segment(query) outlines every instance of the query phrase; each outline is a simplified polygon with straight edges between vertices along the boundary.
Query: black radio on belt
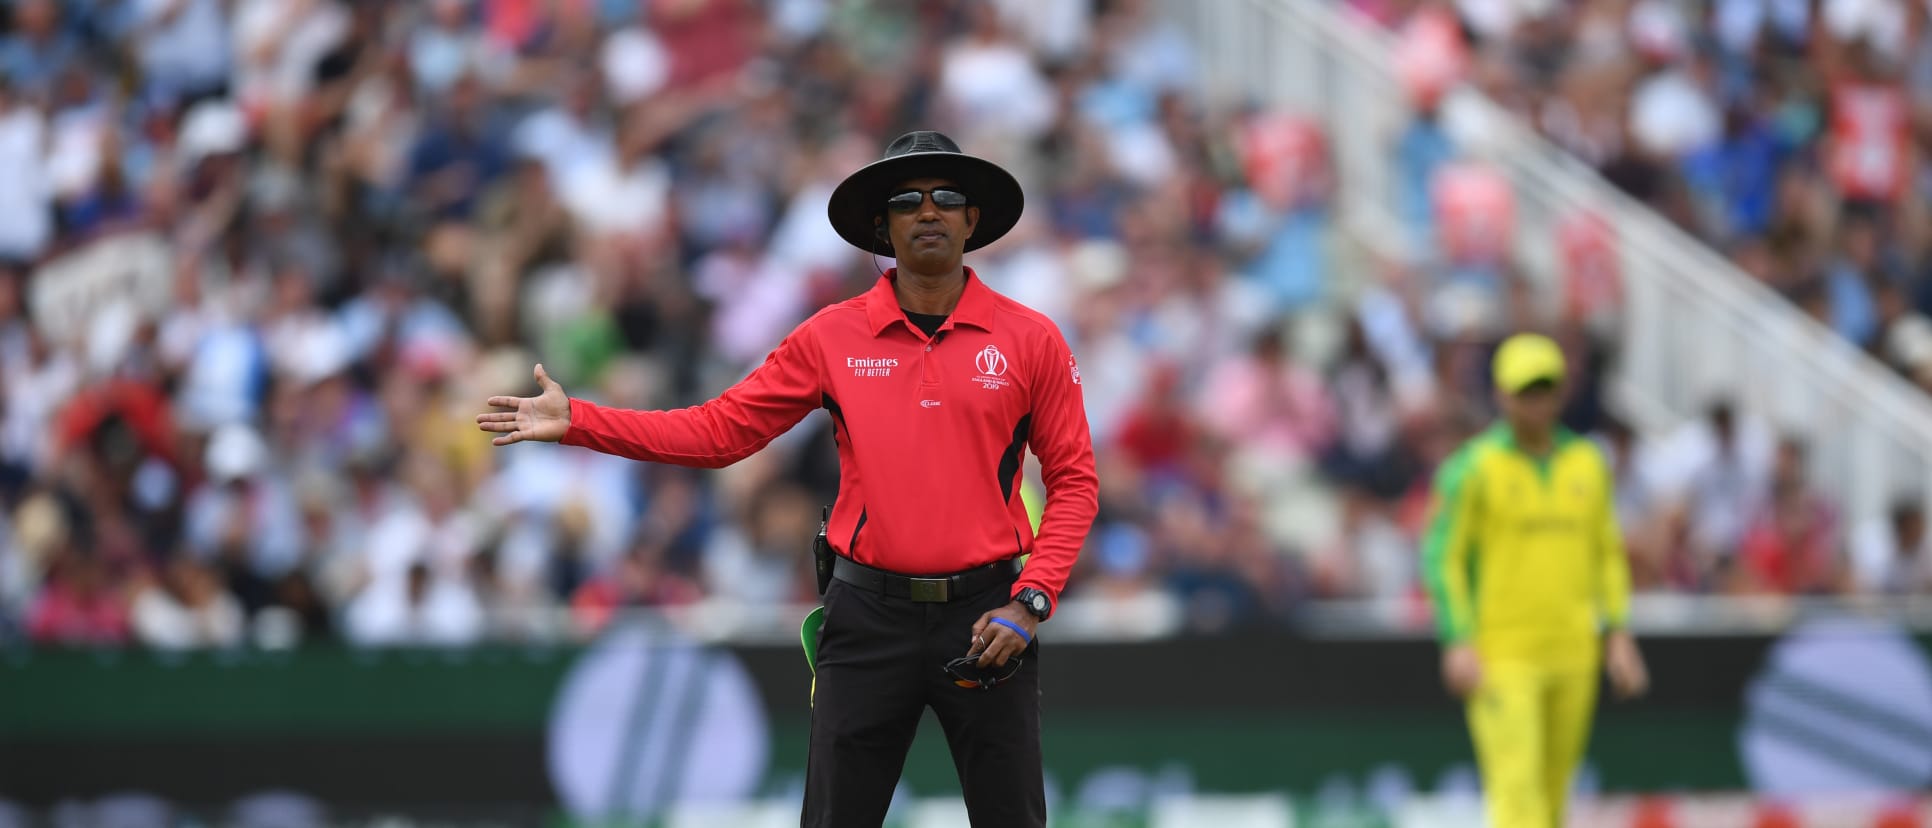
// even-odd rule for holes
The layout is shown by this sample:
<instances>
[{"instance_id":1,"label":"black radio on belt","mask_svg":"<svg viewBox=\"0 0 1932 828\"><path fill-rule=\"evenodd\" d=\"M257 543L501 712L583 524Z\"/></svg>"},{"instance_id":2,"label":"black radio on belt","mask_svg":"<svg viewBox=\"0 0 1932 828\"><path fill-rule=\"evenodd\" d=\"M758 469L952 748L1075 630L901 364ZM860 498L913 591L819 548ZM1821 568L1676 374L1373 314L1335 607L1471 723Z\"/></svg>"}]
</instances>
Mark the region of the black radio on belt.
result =
<instances>
[{"instance_id":1,"label":"black radio on belt","mask_svg":"<svg viewBox=\"0 0 1932 828\"><path fill-rule=\"evenodd\" d=\"M826 592L833 575L834 553L829 543L828 532L830 506L823 507L821 524L812 544L812 552L814 560L818 592L822 597Z\"/></svg>"}]
</instances>

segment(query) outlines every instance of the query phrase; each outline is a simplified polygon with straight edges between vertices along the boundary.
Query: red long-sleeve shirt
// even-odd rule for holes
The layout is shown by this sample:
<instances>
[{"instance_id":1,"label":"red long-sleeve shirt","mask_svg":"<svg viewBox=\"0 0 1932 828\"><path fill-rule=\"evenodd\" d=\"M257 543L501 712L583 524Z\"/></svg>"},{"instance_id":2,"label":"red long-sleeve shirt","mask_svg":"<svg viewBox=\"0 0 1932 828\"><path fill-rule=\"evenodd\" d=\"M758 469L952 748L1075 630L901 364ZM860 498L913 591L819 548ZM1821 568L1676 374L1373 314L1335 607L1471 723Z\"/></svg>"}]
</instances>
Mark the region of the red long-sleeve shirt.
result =
<instances>
[{"instance_id":1,"label":"red long-sleeve shirt","mask_svg":"<svg viewBox=\"0 0 1932 828\"><path fill-rule=\"evenodd\" d=\"M1097 511L1097 478L1077 365L1059 329L1046 317L990 290L968 268L965 288L954 312L931 339L909 322L899 307L890 271L865 294L822 310L795 329L751 375L706 404L674 411L618 411L573 398L570 427L562 441L634 459L702 467L725 467L758 451L815 409L824 408L833 416L842 480L828 529L834 549L860 563L911 576L956 572L1031 552L1014 592L1031 585L1057 600ZM1037 538L1019 494L1023 454L1029 447L1041 461L1047 498Z\"/></svg>"}]
</instances>

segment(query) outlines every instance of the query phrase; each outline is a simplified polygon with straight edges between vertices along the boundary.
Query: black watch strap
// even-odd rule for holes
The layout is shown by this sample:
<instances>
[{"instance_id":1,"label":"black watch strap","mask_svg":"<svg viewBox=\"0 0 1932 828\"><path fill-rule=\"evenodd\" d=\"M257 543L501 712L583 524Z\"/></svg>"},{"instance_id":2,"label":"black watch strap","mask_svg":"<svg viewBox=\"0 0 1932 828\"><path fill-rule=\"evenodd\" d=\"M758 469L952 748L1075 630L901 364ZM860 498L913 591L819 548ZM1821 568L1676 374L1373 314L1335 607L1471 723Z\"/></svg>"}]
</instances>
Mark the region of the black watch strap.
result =
<instances>
[{"instance_id":1,"label":"black watch strap","mask_svg":"<svg viewBox=\"0 0 1932 828\"><path fill-rule=\"evenodd\" d=\"M1045 593L1032 587L1023 589L1013 597L1039 620L1044 621L1052 614L1053 608L1052 603Z\"/></svg>"}]
</instances>

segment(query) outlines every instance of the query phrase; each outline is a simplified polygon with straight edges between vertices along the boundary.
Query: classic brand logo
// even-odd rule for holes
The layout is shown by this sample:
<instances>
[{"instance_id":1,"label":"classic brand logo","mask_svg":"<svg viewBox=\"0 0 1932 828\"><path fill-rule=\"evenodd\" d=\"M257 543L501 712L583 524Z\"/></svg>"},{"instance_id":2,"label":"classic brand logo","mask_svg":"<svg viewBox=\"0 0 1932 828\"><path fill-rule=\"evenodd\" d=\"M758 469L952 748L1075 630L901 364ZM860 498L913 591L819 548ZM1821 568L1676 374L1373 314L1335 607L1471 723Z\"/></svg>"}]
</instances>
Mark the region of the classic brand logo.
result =
<instances>
[{"instance_id":1,"label":"classic brand logo","mask_svg":"<svg viewBox=\"0 0 1932 828\"><path fill-rule=\"evenodd\" d=\"M899 365L899 360L895 358L871 358L849 357L845 360L847 367L852 369L854 377L890 377L891 369Z\"/></svg>"},{"instance_id":2,"label":"classic brand logo","mask_svg":"<svg viewBox=\"0 0 1932 828\"><path fill-rule=\"evenodd\" d=\"M933 408L940 407L942 403L938 400L928 399L920 400L920 406L924 408Z\"/></svg>"},{"instance_id":3,"label":"classic brand logo","mask_svg":"<svg viewBox=\"0 0 1932 828\"><path fill-rule=\"evenodd\" d=\"M996 389L1006 387L1011 382L1003 377L1008 369L1008 360L996 346L988 345L975 355L975 366L979 374L972 379L986 389Z\"/></svg>"}]
</instances>

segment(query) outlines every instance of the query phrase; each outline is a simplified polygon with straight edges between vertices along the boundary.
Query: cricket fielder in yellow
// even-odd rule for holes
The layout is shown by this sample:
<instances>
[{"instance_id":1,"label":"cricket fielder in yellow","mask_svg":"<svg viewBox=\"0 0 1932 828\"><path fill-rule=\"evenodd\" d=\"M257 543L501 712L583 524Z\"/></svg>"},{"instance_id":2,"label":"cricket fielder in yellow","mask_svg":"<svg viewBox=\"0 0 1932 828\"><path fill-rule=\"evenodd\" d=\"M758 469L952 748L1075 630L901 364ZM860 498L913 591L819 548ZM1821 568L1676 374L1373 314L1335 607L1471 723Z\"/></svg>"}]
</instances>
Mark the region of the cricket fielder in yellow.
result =
<instances>
[{"instance_id":1,"label":"cricket fielder in yellow","mask_svg":"<svg viewBox=\"0 0 1932 828\"><path fill-rule=\"evenodd\" d=\"M1424 544L1425 570L1443 645L1442 672L1450 691L1466 700L1467 718L1479 761L1490 828L1556 828L1562 824L1570 780L1585 748L1602 663L1620 696L1641 695L1649 680L1638 648L1625 627L1630 576L1613 506L1614 488L1608 464L1594 444L1557 426L1566 377L1563 353L1548 337L1525 334L1512 337L1497 351L1492 367L1503 420L1464 444L1437 472L1430 525Z\"/></svg>"}]
</instances>

